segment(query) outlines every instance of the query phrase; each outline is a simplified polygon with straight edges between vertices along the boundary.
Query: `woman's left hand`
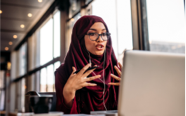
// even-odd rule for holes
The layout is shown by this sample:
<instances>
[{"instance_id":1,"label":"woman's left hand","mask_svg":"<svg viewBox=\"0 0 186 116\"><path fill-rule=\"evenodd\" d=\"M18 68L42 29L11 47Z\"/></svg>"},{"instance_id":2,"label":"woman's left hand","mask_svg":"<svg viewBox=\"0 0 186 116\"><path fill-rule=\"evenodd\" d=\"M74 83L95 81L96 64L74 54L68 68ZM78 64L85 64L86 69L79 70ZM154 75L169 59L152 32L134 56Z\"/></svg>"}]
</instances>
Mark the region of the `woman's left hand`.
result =
<instances>
[{"instance_id":1,"label":"woman's left hand","mask_svg":"<svg viewBox=\"0 0 186 116\"><path fill-rule=\"evenodd\" d=\"M120 80L122 79L120 77L121 77L121 72L120 69L122 70L122 66L121 63L118 63L119 64L119 68L117 66L114 66L114 68L116 71L118 73L119 77L113 74L111 74L111 77L117 80L117 81L119 81L119 82L115 82L114 84L113 82L108 83L109 85L116 85L116 86L119 86L120 85ZM120 69L119 68L120 68Z\"/></svg>"}]
</instances>

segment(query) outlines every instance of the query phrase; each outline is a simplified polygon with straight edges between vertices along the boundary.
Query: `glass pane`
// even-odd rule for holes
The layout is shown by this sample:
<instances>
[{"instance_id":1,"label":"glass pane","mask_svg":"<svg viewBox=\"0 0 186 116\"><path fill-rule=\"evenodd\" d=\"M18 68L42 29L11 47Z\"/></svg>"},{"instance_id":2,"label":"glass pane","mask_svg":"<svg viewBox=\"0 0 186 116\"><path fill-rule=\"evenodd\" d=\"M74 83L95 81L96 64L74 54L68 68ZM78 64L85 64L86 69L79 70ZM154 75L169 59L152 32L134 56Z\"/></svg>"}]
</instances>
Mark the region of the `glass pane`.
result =
<instances>
[{"instance_id":1,"label":"glass pane","mask_svg":"<svg viewBox=\"0 0 186 116\"><path fill-rule=\"evenodd\" d=\"M2 71L1 69L0 74L0 91L2 87L3 89L4 87L4 86L5 80L4 82L5 75L5 71Z\"/></svg>"},{"instance_id":2,"label":"glass pane","mask_svg":"<svg viewBox=\"0 0 186 116\"><path fill-rule=\"evenodd\" d=\"M117 37L117 33L116 29L117 31L116 21L117 17L116 19L116 1L114 0L95 0L97 1L93 1L92 4L92 14L95 15L99 16L104 20L107 25L110 32L111 33L112 43L113 48L116 55L117 58L118 56L118 52L117 41L118 43ZM104 8L103 6L104 3Z\"/></svg>"},{"instance_id":3,"label":"glass pane","mask_svg":"<svg viewBox=\"0 0 186 116\"><path fill-rule=\"evenodd\" d=\"M183 0L147 0L147 8L148 24L149 34L150 50L153 51L169 52L180 53L185 53L185 34L186 32L184 28L184 7Z\"/></svg>"},{"instance_id":4,"label":"glass pane","mask_svg":"<svg viewBox=\"0 0 186 116\"><path fill-rule=\"evenodd\" d=\"M131 5L130 0L117 0L117 29L118 43L117 41L118 47L118 60L122 65L123 57L123 51L126 49L130 50L133 49L132 33L132 29L131 14Z\"/></svg>"},{"instance_id":5,"label":"glass pane","mask_svg":"<svg viewBox=\"0 0 186 116\"><path fill-rule=\"evenodd\" d=\"M118 51L120 55L124 50L125 49L133 49L132 36L132 30L131 13L131 7L130 2L129 0L127 1L121 0L117 0L117 17L118 17L117 19L118 23L117 28L118 26L118 47L119 45Z\"/></svg>"},{"instance_id":6,"label":"glass pane","mask_svg":"<svg viewBox=\"0 0 186 116\"><path fill-rule=\"evenodd\" d=\"M58 11L54 16L54 58L61 56L60 55L60 31L61 33L60 26L60 11Z\"/></svg>"},{"instance_id":7,"label":"glass pane","mask_svg":"<svg viewBox=\"0 0 186 116\"><path fill-rule=\"evenodd\" d=\"M27 58L26 60L27 46L27 44L26 43L22 45L19 51L19 76L21 76L25 74L26 72L27 67L26 64L27 60L26 62Z\"/></svg>"},{"instance_id":8,"label":"glass pane","mask_svg":"<svg viewBox=\"0 0 186 116\"><path fill-rule=\"evenodd\" d=\"M60 64L61 66L60 61L59 61L55 63L54 64L54 73L58 67L59 69ZM55 91L55 85L54 87L54 93ZM54 81L55 83L55 78Z\"/></svg>"},{"instance_id":9,"label":"glass pane","mask_svg":"<svg viewBox=\"0 0 186 116\"><path fill-rule=\"evenodd\" d=\"M54 64L54 72L58 67L59 69L60 63L60 61L59 61L55 63Z\"/></svg>"},{"instance_id":10,"label":"glass pane","mask_svg":"<svg viewBox=\"0 0 186 116\"><path fill-rule=\"evenodd\" d=\"M47 92L53 92L54 86L54 74L53 63L51 66L50 64L47 68Z\"/></svg>"},{"instance_id":11,"label":"glass pane","mask_svg":"<svg viewBox=\"0 0 186 116\"><path fill-rule=\"evenodd\" d=\"M40 75L41 73L40 78L40 92L46 92L47 87L46 89L47 79L47 75L46 68L42 68L44 69L41 69L41 71Z\"/></svg>"},{"instance_id":12,"label":"glass pane","mask_svg":"<svg viewBox=\"0 0 186 116\"><path fill-rule=\"evenodd\" d=\"M0 91L0 111L2 111L6 108L4 107L5 105L5 91Z\"/></svg>"},{"instance_id":13,"label":"glass pane","mask_svg":"<svg viewBox=\"0 0 186 116\"><path fill-rule=\"evenodd\" d=\"M53 48L53 44L52 46L53 42L53 19L51 19L41 28L40 33L40 65L43 65L53 59L53 54L52 52Z\"/></svg>"},{"instance_id":14,"label":"glass pane","mask_svg":"<svg viewBox=\"0 0 186 116\"><path fill-rule=\"evenodd\" d=\"M17 93L17 99L18 103L17 101L17 106L18 110L24 112L25 110L25 104L24 106L25 102L25 88L26 90L25 82L25 78L23 78L23 79L17 82L17 85L18 89L16 95Z\"/></svg>"}]
</instances>

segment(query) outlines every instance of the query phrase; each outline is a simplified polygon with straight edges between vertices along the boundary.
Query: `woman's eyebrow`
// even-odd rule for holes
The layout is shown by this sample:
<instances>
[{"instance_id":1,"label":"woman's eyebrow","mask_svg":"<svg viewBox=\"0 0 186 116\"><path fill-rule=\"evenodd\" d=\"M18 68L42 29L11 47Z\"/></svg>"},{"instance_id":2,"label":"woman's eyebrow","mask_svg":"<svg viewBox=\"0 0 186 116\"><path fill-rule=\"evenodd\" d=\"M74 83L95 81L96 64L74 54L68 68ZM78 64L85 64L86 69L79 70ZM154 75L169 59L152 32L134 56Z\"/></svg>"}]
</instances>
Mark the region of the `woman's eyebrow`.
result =
<instances>
[{"instance_id":1,"label":"woman's eyebrow","mask_svg":"<svg viewBox=\"0 0 186 116\"><path fill-rule=\"evenodd\" d=\"M90 30L97 31L96 29L90 28L92 29L88 29ZM102 29L102 31L105 30L107 29Z\"/></svg>"}]
</instances>

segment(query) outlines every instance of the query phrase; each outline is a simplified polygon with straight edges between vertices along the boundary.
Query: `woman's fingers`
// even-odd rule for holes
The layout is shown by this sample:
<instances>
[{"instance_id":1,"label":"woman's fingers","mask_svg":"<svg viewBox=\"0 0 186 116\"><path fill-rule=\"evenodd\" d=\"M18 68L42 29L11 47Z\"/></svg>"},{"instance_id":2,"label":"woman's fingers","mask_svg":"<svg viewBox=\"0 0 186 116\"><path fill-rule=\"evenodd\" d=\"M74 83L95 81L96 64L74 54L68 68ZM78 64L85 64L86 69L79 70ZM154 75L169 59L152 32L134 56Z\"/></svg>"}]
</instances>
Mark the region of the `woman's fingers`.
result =
<instances>
[{"instance_id":1,"label":"woman's fingers","mask_svg":"<svg viewBox=\"0 0 186 116\"><path fill-rule=\"evenodd\" d=\"M117 66L114 66L115 69L119 76L121 76L121 72Z\"/></svg>"},{"instance_id":2,"label":"woman's fingers","mask_svg":"<svg viewBox=\"0 0 186 116\"><path fill-rule=\"evenodd\" d=\"M117 80L120 81L122 79L120 78L115 75L111 74L111 78L112 77Z\"/></svg>"},{"instance_id":3,"label":"woman's fingers","mask_svg":"<svg viewBox=\"0 0 186 116\"><path fill-rule=\"evenodd\" d=\"M86 78L84 81L92 81L93 80L101 77L101 75L97 75L95 76Z\"/></svg>"},{"instance_id":4,"label":"woman's fingers","mask_svg":"<svg viewBox=\"0 0 186 116\"><path fill-rule=\"evenodd\" d=\"M111 83L113 82L107 84L112 85L118 86L121 84L119 83Z\"/></svg>"},{"instance_id":5,"label":"woman's fingers","mask_svg":"<svg viewBox=\"0 0 186 116\"><path fill-rule=\"evenodd\" d=\"M93 68L93 69L86 71L87 72L83 74L83 77L88 77L86 76L90 75L90 73L91 73L97 68Z\"/></svg>"},{"instance_id":6,"label":"woman's fingers","mask_svg":"<svg viewBox=\"0 0 186 116\"><path fill-rule=\"evenodd\" d=\"M74 67L72 67L73 73L72 71L72 75L76 70L76 68Z\"/></svg>"},{"instance_id":7,"label":"woman's fingers","mask_svg":"<svg viewBox=\"0 0 186 116\"><path fill-rule=\"evenodd\" d=\"M86 86L97 86L97 84L93 83L85 83L83 84L84 88Z\"/></svg>"},{"instance_id":8,"label":"woman's fingers","mask_svg":"<svg viewBox=\"0 0 186 116\"><path fill-rule=\"evenodd\" d=\"M79 75L83 75L86 70L91 66L91 63L89 63L83 67L77 74ZM86 76L85 75L85 77L86 77Z\"/></svg>"},{"instance_id":9,"label":"woman's fingers","mask_svg":"<svg viewBox=\"0 0 186 116\"><path fill-rule=\"evenodd\" d=\"M119 66L122 72L122 66L120 62L118 62Z\"/></svg>"},{"instance_id":10,"label":"woman's fingers","mask_svg":"<svg viewBox=\"0 0 186 116\"><path fill-rule=\"evenodd\" d=\"M74 75L74 73L76 70L76 68L74 67L72 67L72 72L70 76L71 79L72 75Z\"/></svg>"}]
</instances>

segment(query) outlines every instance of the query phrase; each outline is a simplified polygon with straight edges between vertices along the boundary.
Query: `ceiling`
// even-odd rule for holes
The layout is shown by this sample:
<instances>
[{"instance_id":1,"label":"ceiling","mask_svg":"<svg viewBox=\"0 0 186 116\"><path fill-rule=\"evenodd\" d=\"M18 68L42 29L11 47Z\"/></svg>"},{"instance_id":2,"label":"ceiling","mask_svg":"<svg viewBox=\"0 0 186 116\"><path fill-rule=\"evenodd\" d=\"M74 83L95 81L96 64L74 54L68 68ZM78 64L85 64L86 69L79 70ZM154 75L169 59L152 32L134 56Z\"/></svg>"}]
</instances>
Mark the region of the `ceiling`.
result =
<instances>
[{"instance_id":1,"label":"ceiling","mask_svg":"<svg viewBox=\"0 0 186 116\"><path fill-rule=\"evenodd\" d=\"M1 20L1 28L0 26L1 31L0 35L1 35L0 41L1 45L0 47L0 51L6 51L5 48L6 47L10 48L7 51L13 51L18 44L26 35L39 20L51 5L54 1L55 0L1 0L1 5L0 10L3 12L0 14ZM32 17L28 17L28 13L32 13ZM12 36L17 35L17 37L15 40ZM19 25L24 24L24 28L19 27L21 26ZM11 42L14 44L10 45L9 46L9 42ZM43 2L38 2L41 1Z\"/></svg>"}]
</instances>

